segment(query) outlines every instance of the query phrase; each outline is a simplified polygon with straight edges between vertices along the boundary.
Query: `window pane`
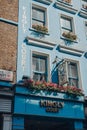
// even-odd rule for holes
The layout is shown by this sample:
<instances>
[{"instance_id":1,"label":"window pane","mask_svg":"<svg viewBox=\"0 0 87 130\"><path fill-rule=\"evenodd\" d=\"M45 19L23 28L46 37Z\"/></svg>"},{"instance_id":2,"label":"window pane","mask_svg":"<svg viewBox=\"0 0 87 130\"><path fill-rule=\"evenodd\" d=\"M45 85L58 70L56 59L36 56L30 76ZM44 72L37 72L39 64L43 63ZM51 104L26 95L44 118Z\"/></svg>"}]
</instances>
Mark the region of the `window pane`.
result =
<instances>
[{"instance_id":1,"label":"window pane","mask_svg":"<svg viewBox=\"0 0 87 130\"><path fill-rule=\"evenodd\" d=\"M33 80L38 81L40 81L40 74L35 74L34 72L33 76Z\"/></svg>"},{"instance_id":2,"label":"window pane","mask_svg":"<svg viewBox=\"0 0 87 130\"><path fill-rule=\"evenodd\" d=\"M44 25L43 22L35 21L37 20L32 20L32 25L39 25L43 26Z\"/></svg>"},{"instance_id":3,"label":"window pane","mask_svg":"<svg viewBox=\"0 0 87 130\"><path fill-rule=\"evenodd\" d=\"M69 79L69 85L72 86L78 87L78 80L73 79Z\"/></svg>"},{"instance_id":4,"label":"window pane","mask_svg":"<svg viewBox=\"0 0 87 130\"><path fill-rule=\"evenodd\" d=\"M41 56L37 55L36 55L34 56L33 57L32 63L33 69L33 79L37 81L40 80L46 80L46 57Z\"/></svg>"},{"instance_id":5,"label":"window pane","mask_svg":"<svg viewBox=\"0 0 87 130\"><path fill-rule=\"evenodd\" d=\"M39 71L39 63L37 58L33 57L33 70L35 71Z\"/></svg>"},{"instance_id":6,"label":"window pane","mask_svg":"<svg viewBox=\"0 0 87 130\"><path fill-rule=\"evenodd\" d=\"M72 77L77 78L78 74L77 76L77 65L74 63L72 63L68 65L68 72L70 77Z\"/></svg>"},{"instance_id":7,"label":"window pane","mask_svg":"<svg viewBox=\"0 0 87 130\"><path fill-rule=\"evenodd\" d=\"M40 71L45 72L45 59L40 59Z\"/></svg>"},{"instance_id":8,"label":"window pane","mask_svg":"<svg viewBox=\"0 0 87 130\"><path fill-rule=\"evenodd\" d=\"M43 81L41 80L45 81L44 80L46 81L46 76L43 74L33 73L33 80L36 81Z\"/></svg>"},{"instance_id":9,"label":"window pane","mask_svg":"<svg viewBox=\"0 0 87 130\"><path fill-rule=\"evenodd\" d=\"M43 11L36 9L33 8L32 13L32 18L42 21L44 21L44 11Z\"/></svg>"},{"instance_id":10,"label":"window pane","mask_svg":"<svg viewBox=\"0 0 87 130\"><path fill-rule=\"evenodd\" d=\"M67 29L71 31L72 30L71 19L66 18L62 17L61 18L61 27Z\"/></svg>"}]
</instances>

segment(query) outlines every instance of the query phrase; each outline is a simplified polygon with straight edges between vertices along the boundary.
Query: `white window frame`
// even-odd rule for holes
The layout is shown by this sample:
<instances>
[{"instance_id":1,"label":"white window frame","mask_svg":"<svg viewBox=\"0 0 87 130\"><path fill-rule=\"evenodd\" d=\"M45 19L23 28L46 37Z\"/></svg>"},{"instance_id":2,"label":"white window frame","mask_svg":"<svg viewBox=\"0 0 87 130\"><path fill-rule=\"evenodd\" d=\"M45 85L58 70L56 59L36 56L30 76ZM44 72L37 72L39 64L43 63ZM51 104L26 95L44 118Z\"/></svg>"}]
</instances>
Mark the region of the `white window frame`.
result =
<instances>
[{"instance_id":1,"label":"white window frame","mask_svg":"<svg viewBox=\"0 0 87 130\"><path fill-rule=\"evenodd\" d=\"M71 32L75 33L74 21L73 17L68 16L63 14L61 14L60 17L60 23L61 31L61 36L62 34L61 20L62 16L64 19L64 17L71 20L72 31Z\"/></svg>"},{"instance_id":2,"label":"white window frame","mask_svg":"<svg viewBox=\"0 0 87 130\"><path fill-rule=\"evenodd\" d=\"M37 55L41 55L42 56L47 57L47 64L48 62L47 67L47 81L51 81L51 74L50 67L51 63L50 58L50 54L46 53L41 53L43 52L39 51L38 52L34 50L31 50L31 64L30 68L31 72L31 78L33 78L33 73L32 60L33 54Z\"/></svg>"},{"instance_id":3,"label":"white window frame","mask_svg":"<svg viewBox=\"0 0 87 130\"><path fill-rule=\"evenodd\" d=\"M87 29L86 31L87 25L87 21L85 21L85 31L86 41L87 39Z\"/></svg>"},{"instance_id":4,"label":"white window frame","mask_svg":"<svg viewBox=\"0 0 87 130\"><path fill-rule=\"evenodd\" d=\"M77 68L78 78L78 86L75 87L80 88L82 88L81 78L80 71L80 66L79 61L74 60L70 59L65 59L64 62L66 62L66 81L63 85L62 83L63 86L67 86L69 81L68 80L69 76L68 75L68 65L67 67L68 62L76 63L77 64ZM60 65L59 64L59 66L60 66ZM59 73L59 72L58 71L58 73ZM60 83L60 85L61 85L61 84Z\"/></svg>"},{"instance_id":5,"label":"white window frame","mask_svg":"<svg viewBox=\"0 0 87 130\"><path fill-rule=\"evenodd\" d=\"M48 29L48 21L47 12L47 8L46 8L42 6L40 6L36 4L32 4L31 13L31 29L32 27L32 8L34 8L42 10L45 12L45 24L44 27L45 25Z\"/></svg>"}]
</instances>

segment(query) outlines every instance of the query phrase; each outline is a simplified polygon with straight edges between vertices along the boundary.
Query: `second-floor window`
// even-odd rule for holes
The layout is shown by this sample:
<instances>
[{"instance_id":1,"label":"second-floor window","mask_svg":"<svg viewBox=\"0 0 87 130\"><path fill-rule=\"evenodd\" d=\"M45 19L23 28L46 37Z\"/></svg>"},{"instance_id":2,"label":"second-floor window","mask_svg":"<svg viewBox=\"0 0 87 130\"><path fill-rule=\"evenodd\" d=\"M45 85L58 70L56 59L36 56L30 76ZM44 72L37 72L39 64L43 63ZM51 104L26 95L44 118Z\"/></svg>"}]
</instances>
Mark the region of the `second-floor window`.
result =
<instances>
[{"instance_id":1,"label":"second-floor window","mask_svg":"<svg viewBox=\"0 0 87 130\"><path fill-rule=\"evenodd\" d=\"M32 7L32 25L38 25L45 26L45 10L40 9L35 7Z\"/></svg>"},{"instance_id":2,"label":"second-floor window","mask_svg":"<svg viewBox=\"0 0 87 130\"><path fill-rule=\"evenodd\" d=\"M35 81L39 81L43 80L47 81L47 57L45 56L34 54L33 53L32 59L33 73L33 78Z\"/></svg>"}]
</instances>

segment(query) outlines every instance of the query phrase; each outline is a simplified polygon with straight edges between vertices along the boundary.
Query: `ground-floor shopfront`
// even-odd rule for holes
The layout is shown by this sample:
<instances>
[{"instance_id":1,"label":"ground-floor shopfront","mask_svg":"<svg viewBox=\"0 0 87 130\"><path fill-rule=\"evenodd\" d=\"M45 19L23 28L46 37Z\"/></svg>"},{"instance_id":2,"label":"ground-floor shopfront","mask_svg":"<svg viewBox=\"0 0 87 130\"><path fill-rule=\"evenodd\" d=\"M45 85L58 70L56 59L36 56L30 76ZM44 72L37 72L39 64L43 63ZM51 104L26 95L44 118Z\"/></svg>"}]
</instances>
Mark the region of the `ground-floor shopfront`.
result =
<instances>
[{"instance_id":1,"label":"ground-floor shopfront","mask_svg":"<svg viewBox=\"0 0 87 130\"><path fill-rule=\"evenodd\" d=\"M58 93L42 91L35 91L27 90L25 87L21 86L15 86L14 102L13 117L12 126L12 130L49 130L83 130L83 122L85 117L84 116L84 99L81 95L81 97L73 97L73 98L68 96L64 93Z\"/></svg>"},{"instance_id":2,"label":"ground-floor shopfront","mask_svg":"<svg viewBox=\"0 0 87 130\"><path fill-rule=\"evenodd\" d=\"M84 130L80 127L82 127L82 123L81 121L77 121L70 119L66 119L60 118L62 119L50 117L50 118L48 117L34 116L30 116L22 117L24 116L20 117L22 116L16 116L15 118L14 116L13 126L13 130L21 130L19 129L24 130L50 130L48 129L53 130L76 130L74 129L79 130ZM76 127L75 123L77 123L80 128L76 129Z\"/></svg>"}]
</instances>

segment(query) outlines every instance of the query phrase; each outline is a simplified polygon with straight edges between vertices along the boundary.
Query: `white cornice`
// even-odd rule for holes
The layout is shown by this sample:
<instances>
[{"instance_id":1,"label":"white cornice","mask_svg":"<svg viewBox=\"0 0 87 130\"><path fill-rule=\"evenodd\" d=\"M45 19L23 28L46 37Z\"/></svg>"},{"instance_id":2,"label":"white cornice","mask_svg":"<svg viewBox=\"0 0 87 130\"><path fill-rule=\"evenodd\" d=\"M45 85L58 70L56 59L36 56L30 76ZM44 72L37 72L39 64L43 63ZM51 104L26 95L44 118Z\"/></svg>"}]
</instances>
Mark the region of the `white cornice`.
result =
<instances>
[{"instance_id":1,"label":"white cornice","mask_svg":"<svg viewBox=\"0 0 87 130\"><path fill-rule=\"evenodd\" d=\"M67 53L78 56L83 56L81 55L85 52L84 51L72 48L60 45L59 46L59 51Z\"/></svg>"},{"instance_id":2,"label":"white cornice","mask_svg":"<svg viewBox=\"0 0 87 130\"><path fill-rule=\"evenodd\" d=\"M87 18L87 12L82 10L79 12L79 15L85 18Z\"/></svg>"},{"instance_id":3,"label":"white cornice","mask_svg":"<svg viewBox=\"0 0 87 130\"><path fill-rule=\"evenodd\" d=\"M35 45L35 44L39 46L50 48L53 48L56 44L53 42L44 40L31 37L27 37L26 39L27 39L29 44Z\"/></svg>"},{"instance_id":4,"label":"white cornice","mask_svg":"<svg viewBox=\"0 0 87 130\"><path fill-rule=\"evenodd\" d=\"M73 6L69 4L68 5L62 2L58 1L57 2L56 0L55 5L57 8L65 10L71 13L75 14L78 10L77 10L71 7Z\"/></svg>"},{"instance_id":5,"label":"white cornice","mask_svg":"<svg viewBox=\"0 0 87 130\"><path fill-rule=\"evenodd\" d=\"M52 0L35 0L38 2L43 3L48 5L52 3Z\"/></svg>"}]
</instances>

